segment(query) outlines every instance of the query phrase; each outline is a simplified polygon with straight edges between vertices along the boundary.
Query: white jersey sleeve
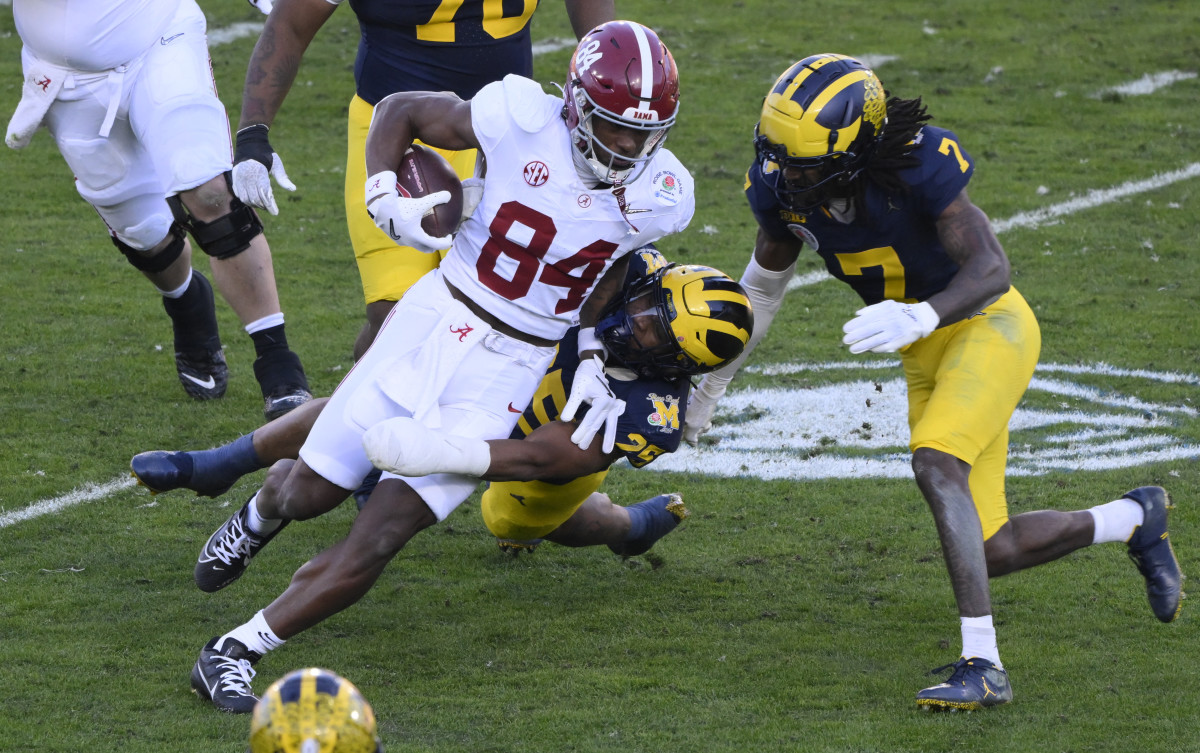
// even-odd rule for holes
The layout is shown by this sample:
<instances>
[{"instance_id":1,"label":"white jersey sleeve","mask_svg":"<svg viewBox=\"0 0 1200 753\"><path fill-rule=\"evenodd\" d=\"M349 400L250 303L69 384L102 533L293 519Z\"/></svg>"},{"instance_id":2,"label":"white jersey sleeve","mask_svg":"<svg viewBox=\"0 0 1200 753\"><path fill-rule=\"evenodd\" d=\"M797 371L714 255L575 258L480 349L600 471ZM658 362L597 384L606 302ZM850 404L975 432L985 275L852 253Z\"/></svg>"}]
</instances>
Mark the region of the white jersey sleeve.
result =
<instances>
[{"instance_id":1,"label":"white jersey sleeve","mask_svg":"<svg viewBox=\"0 0 1200 753\"><path fill-rule=\"evenodd\" d=\"M483 196L474 214L462 225L441 267L445 278L494 316L531 335L558 341L578 320L579 308L607 269L620 257L641 246L686 227L694 209L691 178L675 157L662 149L640 178L623 188L592 188L581 179L574 165L572 138L561 116L562 97L546 94L536 82L510 75L502 81L487 85L472 99L472 123L487 164Z\"/></svg>"}]
</instances>

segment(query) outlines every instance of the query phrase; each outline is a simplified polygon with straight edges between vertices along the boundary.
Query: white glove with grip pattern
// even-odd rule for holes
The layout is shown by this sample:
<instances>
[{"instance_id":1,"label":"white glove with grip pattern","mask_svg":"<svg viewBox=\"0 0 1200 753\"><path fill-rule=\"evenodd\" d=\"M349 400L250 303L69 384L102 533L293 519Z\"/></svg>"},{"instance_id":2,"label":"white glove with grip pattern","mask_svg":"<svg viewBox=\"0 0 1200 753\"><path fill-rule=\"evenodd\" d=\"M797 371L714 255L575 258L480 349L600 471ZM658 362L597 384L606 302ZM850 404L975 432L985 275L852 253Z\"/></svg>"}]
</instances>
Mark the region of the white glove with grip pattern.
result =
<instances>
[{"instance_id":1,"label":"white glove with grip pattern","mask_svg":"<svg viewBox=\"0 0 1200 753\"><path fill-rule=\"evenodd\" d=\"M856 354L868 351L880 353L891 353L931 334L938 326L940 318L928 301L915 304L902 303L890 299L856 310L856 317L845 324L843 343L849 346L850 352Z\"/></svg>"},{"instance_id":2,"label":"white glove with grip pattern","mask_svg":"<svg viewBox=\"0 0 1200 753\"><path fill-rule=\"evenodd\" d=\"M604 434L601 447L605 454L611 453L615 445L617 422L625 407L625 402L615 396L608 383L601 360L597 355L581 362L573 378L571 391L561 416L563 421L573 421L582 403L587 402L591 408L571 436L571 441L584 450L588 449L600 428L604 426Z\"/></svg>"},{"instance_id":3,"label":"white glove with grip pattern","mask_svg":"<svg viewBox=\"0 0 1200 753\"><path fill-rule=\"evenodd\" d=\"M398 184L394 171L382 171L368 178L365 188L365 198L368 212L377 226L400 245L408 246L425 253L434 253L450 247L453 236L433 237L426 233L421 225L422 217L434 207L449 202L450 196L449 191L439 191L417 199L410 198L408 191Z\"/></svg>"},{"instance_id":4,"label":"white glove with grip pattern","mask_svg":"<svg viewBox=\"0 0 1200 753\"><path fill-rule=\"evenodd\" d=\"M256 124L239 130L236 135L234 162L232 170L232 187L235 195L246 204L266 210L272 215L279 214L271 183L272 176L280 187L288 191L295 191L297 186L289 179L281 159L269 143L268 135L269 127L263 124Z\"/></svg>"}]
</instances>

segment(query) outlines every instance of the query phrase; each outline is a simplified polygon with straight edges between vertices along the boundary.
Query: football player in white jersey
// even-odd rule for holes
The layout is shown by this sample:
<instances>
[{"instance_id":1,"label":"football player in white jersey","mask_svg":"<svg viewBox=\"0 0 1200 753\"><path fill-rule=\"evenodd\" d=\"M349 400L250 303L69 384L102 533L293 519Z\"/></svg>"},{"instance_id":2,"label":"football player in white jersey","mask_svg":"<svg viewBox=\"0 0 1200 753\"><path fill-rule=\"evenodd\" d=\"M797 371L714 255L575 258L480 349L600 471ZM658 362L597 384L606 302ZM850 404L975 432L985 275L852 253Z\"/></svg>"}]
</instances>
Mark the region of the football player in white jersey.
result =
<instances>
[{"instance_id":1,"label":"football player in white jersey","mask_svg":"<svg viewBox=\"0 0 1200 753\"><path fill-rule=\"evenodd\" d=\"M565 96L546 95L535 81L511 76L485 87L469 101L447 93L398 93L378 103L367 142L366 204L376 224L401 244L434 253L452 240L429 237L419 226L425 211L449 198L444 192L417 199L402 195L394 172L413 139L444 149L478 149L482 155L483 196L460 228L442 265L422 277L398 302L371 346L331 396L295 460L275 463L260 490L209 540L205 550L236 549L246 561L287 522L317 516L348 497L373 468L361 441L369 428L392 417L411 417L428 427L482 441L508 437L533 395L565 332L578 322L581 361L562 418L572 420L583 402L592 406L571 438L585 450L603 427L603 448L612 451L617 417L623 408L603 377L602 346L593 329L599 313L623 284L628 253L686 227L694 212L693 182L679 160L661 147L678 108L678 73L671 55L653 31L632 21L613 21L597 27L582 39L571 61ZM246 713L254 707L252 664L288 639L358 601L411 536L443 519L472 493L490 460L477 441L466 464L474 475L444 474L407 478L385 472L345 538L300 567L287 590L245 624L207 642L191 673L192 687L221 710Z\"/></svg>"},{"instance_id":2,"label":"football player in white jersey","mask_svg":"<svg viewBox=\"0 0 1200 753\"><path fill-rule=\"evenodd\" d=\"M24 85L22 99L7 129L6 144L21 149L44 124L76 178L75 187L106 223L113 243L159 291L173 324L176 366L181 383L189 395L200 400L219 398L226 390L227 368L217 326L212 285L191 264L191 242L212 257L211 270L218 289L236 312L256 347L254 371L261 388L266 418L275 418L312 398L300 360L288 347L268 244L257 214L233 195L230 188L231 146L227 114L216 94L206 43L206 20L194 0L14 0L13 13L23 46Z\"/></svg>"}]
</instances>

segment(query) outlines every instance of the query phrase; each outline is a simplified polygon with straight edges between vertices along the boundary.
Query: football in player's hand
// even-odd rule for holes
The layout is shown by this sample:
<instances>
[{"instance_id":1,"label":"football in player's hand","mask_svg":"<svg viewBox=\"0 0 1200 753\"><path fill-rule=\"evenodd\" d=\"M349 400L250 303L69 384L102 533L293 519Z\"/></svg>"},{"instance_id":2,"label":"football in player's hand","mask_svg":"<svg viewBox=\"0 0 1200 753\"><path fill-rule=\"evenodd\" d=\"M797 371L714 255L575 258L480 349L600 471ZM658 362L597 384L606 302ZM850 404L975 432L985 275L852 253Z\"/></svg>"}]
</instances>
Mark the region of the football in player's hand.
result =
<instances>
[{"instance_id":1,"label":"football in player's hand","mask_svg":"<svg viewBox=\"0 0 1200 753\"><path fill-rule=\"evenodd\" d=\"M452 234L456 231L460 221L463 203L463 191L461 182L448 161L435 151L419 144L414 143L403 159L397 172L397 181L414 199L445 190L451 193L450 201L432 208L422 219L422 227L430 236L439 237Z\"/></svg>"}]
</instances>

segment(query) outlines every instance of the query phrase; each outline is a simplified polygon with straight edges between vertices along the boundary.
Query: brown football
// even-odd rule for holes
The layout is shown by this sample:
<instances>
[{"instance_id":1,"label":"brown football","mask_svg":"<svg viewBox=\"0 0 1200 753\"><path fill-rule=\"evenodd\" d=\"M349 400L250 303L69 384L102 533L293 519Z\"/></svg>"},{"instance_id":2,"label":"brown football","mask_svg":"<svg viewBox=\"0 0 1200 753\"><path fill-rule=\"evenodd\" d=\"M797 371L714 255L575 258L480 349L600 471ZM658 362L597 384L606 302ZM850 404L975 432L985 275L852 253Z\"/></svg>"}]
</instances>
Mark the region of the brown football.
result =
<instances>
[{"instance_id":1,"label":"brown football","mask_svg":"<svg viewBox=\"0 0 1200 753\"><path fill-rule=\"evenodd\" d=\"M447 160L430 148L414 143L403 159L397 171L397 181L414 199L445 190L451 193L450 201L432 208L422 219L422 227L430 236L439 237L455 233L460 222L463 203L462 183Z\"/></svg>"}]
</instances>

